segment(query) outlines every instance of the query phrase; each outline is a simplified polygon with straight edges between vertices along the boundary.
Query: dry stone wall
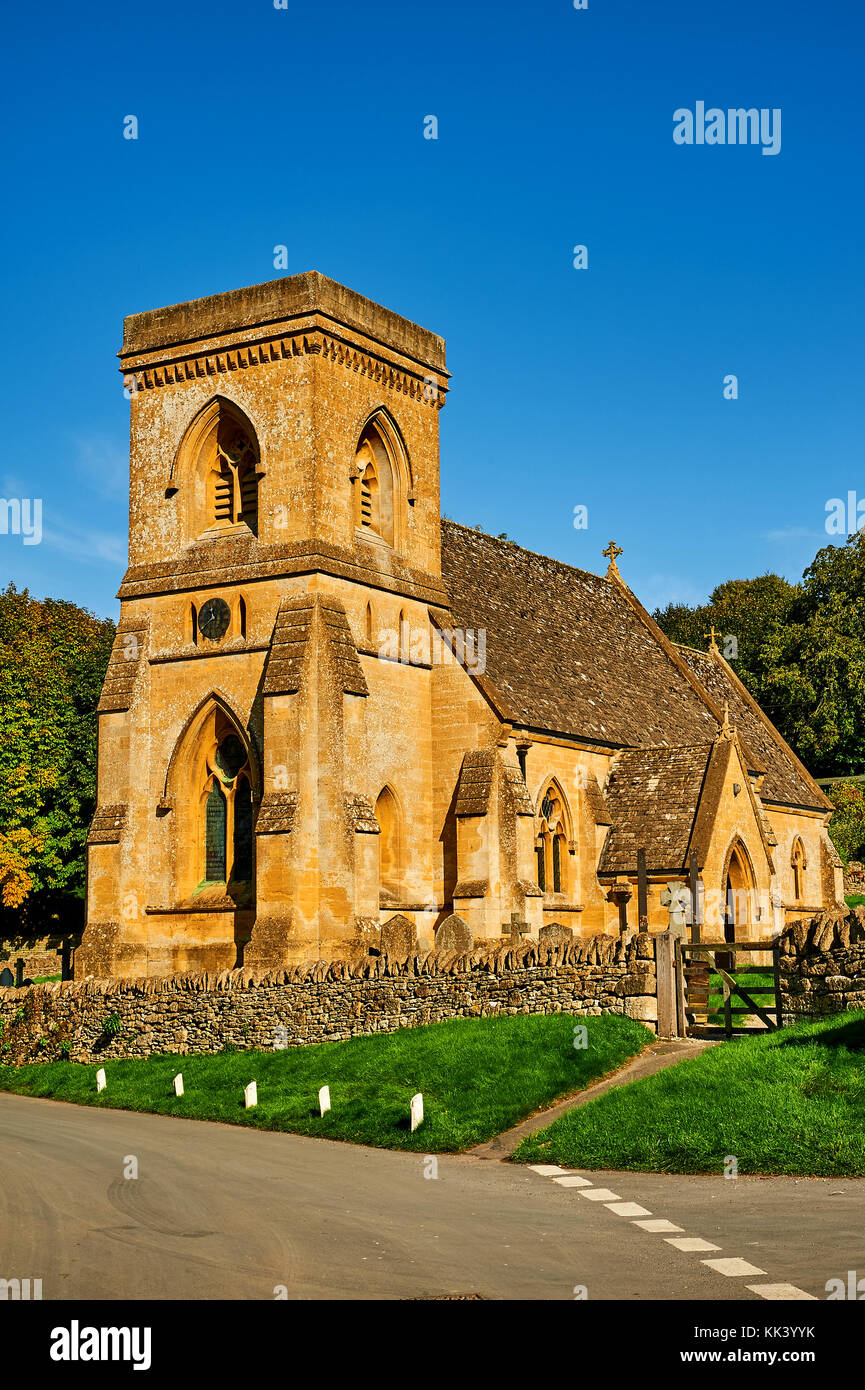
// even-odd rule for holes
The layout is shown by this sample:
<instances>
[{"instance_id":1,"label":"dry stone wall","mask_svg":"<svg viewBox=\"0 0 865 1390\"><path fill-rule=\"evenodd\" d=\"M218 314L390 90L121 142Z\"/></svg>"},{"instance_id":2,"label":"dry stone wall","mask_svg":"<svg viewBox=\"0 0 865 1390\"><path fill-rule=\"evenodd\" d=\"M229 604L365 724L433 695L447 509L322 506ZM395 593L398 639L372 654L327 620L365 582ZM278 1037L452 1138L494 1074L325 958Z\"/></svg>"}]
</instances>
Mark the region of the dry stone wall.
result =
<instances>
[{"instance_id":1,"label":"dry stone wall","mask_svg":"<svg viewBox=\"0 0 865 1390\"><path fill-rule=\"evenodd\" d=\"M310 1044L428 1024L448 1019L563 1012L586 1016L612 1011L654 1025L657 1018L654 942L646 932L626 941L604 935L550 946L537 942L458 953L416 955L402 960L379 956L355 964L327 961L261 974L246 970L163 978L91 980L0 990L0 1060L15 1064L62 1058L80 1062L168 1053L216 1053L226 1048L259 1049Z\"/></svg>"},{"instance_id":2,"label":"dry stone wall","mask_svg":"<svg viewBox=\"0 0 865 1390\"><path fill-rule=\"evenodd\" d=\"M823 913L797 923L785 931L780 940L779 964L783 1024L791 1024L807 1018L818 1018L852 1009L865 1009L865 908L859 907L847 913Z\"/></svg>"}]
</instances>

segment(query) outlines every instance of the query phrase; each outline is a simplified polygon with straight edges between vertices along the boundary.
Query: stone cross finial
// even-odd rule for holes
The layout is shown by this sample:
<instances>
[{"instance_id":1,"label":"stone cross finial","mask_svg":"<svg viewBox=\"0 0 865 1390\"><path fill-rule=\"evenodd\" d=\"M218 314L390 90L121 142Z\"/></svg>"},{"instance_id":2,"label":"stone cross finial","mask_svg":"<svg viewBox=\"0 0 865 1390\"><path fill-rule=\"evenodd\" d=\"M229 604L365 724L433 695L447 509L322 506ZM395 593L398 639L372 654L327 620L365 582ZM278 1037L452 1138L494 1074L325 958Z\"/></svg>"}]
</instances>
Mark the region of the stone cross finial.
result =
<instances>
[{"instance_id":1,"label":"stone cross finial","mask_svg":"<svg viewBox=\"0 0 865 1390\"><path fill-rule=\"evenodd\" d=\"M717 639L721 634L716 631L713 623L710 628L710 631L703 634L709 641L709 651L719 652L718 651Z\"/></svg>"},{"instance_id":2,"label":"stone cross finial","mask_svg":"<svg viewBox=\"0 0 865 1390\"><path fill-rule=\"evenodd\" d=\"M608 546L602 552L603 556L609 559L608 573L619 573L616 561L618 556L623 553L623 549L616 545L615 541L611 541Z\"/></svg>"},{"instance_id":3,"label":"stone cross finial","mask_svg":"<svg viewBox=\"0 0 865 1390\"><path fill-rule=\"evenodd\" d=\"M721 735L726 738L732 738L734 731L730 719L729 702L725 700L723 710L723 722L721 728Z\"/></svg>"}]
</instances>

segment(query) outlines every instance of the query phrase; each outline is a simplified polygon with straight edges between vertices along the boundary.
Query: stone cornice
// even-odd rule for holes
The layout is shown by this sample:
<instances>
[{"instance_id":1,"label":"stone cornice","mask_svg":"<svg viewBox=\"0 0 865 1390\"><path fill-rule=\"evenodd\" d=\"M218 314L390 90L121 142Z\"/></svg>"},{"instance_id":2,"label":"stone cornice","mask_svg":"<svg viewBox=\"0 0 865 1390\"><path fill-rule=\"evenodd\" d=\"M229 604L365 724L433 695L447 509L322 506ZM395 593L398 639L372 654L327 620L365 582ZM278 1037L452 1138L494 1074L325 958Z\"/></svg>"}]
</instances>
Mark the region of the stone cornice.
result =
<instances>
[{"instance_id":1,"label":"stone cornice","mask_svg":"<svg viewBox=\"0 0 865 1390\"><path fill-rule=\"evenodd\" d=\"M206 341L163 348L147 353L120 353L121 369L129 391L151 390L200 378L211 377L284 359L314 354L371 378L388 389L405 394L436 409L444 406L449 375L444 369L427 367L381 349L361 336L355 341L341 334L311 320L298 324L283 324L269 329L253 328Z\"/></svg>"},{"instance_id":2,"label":"stone cornice","mask_svg":"<svg viewBox=\"0 0 865 1390\"><path fill-rule=\"evenodd\" d=\"M177 560L132 566L127 570L117 595L121 600L175 593L194 593L206 589L314 574L321 574L343 579L397 595L443 606L449 600L436 577L404 566L394 567L395 572L387 573L367 563L352 552L335 546L306 541L273 545L247 544L237 546L237 555L222 546L231 546L232 542L211 542L204 546L190 548Z\"/></svg>"}]
</instances>

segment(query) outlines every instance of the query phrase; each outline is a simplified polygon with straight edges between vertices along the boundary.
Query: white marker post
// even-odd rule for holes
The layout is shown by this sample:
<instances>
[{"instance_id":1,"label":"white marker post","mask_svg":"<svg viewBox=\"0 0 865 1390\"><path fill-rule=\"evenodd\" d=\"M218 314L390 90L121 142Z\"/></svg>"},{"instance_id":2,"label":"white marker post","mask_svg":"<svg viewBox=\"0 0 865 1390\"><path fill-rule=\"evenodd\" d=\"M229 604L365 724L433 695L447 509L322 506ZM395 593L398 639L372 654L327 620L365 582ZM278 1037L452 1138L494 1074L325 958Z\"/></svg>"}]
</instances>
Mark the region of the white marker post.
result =
<instances>
[{"instance_id":1,"label":"white marker post","mask_svg":"<svg viewBox=\"0 0 865 1390\"><path fill-rule=\"evenodd\" d=\"M422 1123L424 1118L423 1101L422 1093L416 1093L411 1100L411 1132L414 1132Z\"/></svg>"},{"instance_id":2,"label":"white marker post","mask_svg":"<svg viewBox=\"0 0 865 1390\"><path fill-rule=\"evenodd\" d=\"M106 1088L107 1084L106 1074L104 1068L100 1068L96 1074L96 1080L97 1092L101 1092Z\"/></svg>"},{"instance_id":3,"label":"white marker post","mask_svg":"<svg viewBox=\"0 0 865 1390\"><path fill-rule=\"evenodd\" d=\"M174 1092L176 1096L183 1096L184 1092L184 1087L182 1074L178 1073L173 1080Z\"/></svg>"},{"instance_id":4,"label":"white marker post","mask_svg":"<svg viewBox=\"0 0 865 1390\"><path fill-rule=\"evenodd\" d=\"M244 1100L245 1108L253 1108L257 1106L257 1085L256 1081L252 1081L245 1087L244 1094Z\"/></svg>"},{"instance_id":5,"label":"white marker post","mask_svg":"<svg viewBox=\"0 0 865 1390\"><path fill-rule=\"evenodd\" d=\"M320 1088L318 1097L321 1117L331 1109L331 1100L328 1084Z\"/></svg>"}]
</instances>

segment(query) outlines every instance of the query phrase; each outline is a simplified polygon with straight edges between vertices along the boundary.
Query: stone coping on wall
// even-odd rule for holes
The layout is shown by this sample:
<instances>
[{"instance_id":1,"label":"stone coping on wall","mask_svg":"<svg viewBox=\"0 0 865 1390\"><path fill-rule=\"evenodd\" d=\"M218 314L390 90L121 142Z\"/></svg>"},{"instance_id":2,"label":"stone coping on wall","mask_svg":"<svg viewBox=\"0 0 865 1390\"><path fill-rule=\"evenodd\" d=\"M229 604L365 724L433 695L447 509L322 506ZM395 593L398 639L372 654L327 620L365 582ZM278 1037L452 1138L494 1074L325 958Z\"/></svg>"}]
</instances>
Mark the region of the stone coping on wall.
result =
<instances>
[{"instance_id":1,"label":"stone coping on wall","mask_svg":"<svg viewBox=\"0 0 865 1390\"><path fill-rule=\"evenodd\" d=\"M815 912L812 916L803 918L788 925L779 937L779 955L784 956L797 956L846 948L853 944L865 941L865 907Z\"/></svg>"},{"instance_id":2,"label":"stone coping on wall","mask_svg":"<svg viewBox=\"0 0 865 1390\"><path fill-rule=\"evenodd\" d=\"M354 964L324 960L265 973L246 969L141 979L96 979L0 991L0 1060L16 1065L65 1059L75 1063L170 1054L214 1054L226 1050L268 1050L330 1042L448 1021L508 1015L567 1013L582 1017L616 1013L658 1027L657 980L653 938L646 934L627 940L601 936L574 942L497 943L468 952L415 954L405 959L368 958Z\"/></svg>"},{"instance_id":3,"label":"stone coping on wall","mask_svg":"<svg viewBox=\"0 0 865 1390\"><path fill-rule=\"evenodd\" d=\"M603 935L548 946L542 942L523 942L518 945L500 944L467 952L419 953L400 960L383 955L353 961L314 961L269 971L257 971L246 967L218 972L190 972L161 977L107 977L33 985L29 989L74 996L130 994L149 995L174 992L200 993L251 989L293 984L459 974L479 972L496 974L536 966L634 966L638 960L654 961L653 936L643 932L626 939ZM24 989L0 988L0 1004L22 996Z\"/></svg>"}]
</instances>

